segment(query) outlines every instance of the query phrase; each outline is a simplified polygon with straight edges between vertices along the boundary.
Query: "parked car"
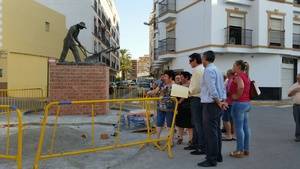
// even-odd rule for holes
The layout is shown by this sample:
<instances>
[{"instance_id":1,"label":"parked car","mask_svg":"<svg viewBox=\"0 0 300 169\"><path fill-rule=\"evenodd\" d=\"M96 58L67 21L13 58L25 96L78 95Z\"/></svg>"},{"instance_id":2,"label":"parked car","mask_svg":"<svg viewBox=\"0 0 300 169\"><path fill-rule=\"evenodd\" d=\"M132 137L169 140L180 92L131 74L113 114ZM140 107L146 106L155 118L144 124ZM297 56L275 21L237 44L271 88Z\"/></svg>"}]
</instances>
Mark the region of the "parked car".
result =
<instances>
[{"instance_id":1,"label":"parked car","mask_svg":"<svg viewBox=\"0 0 300 169\"><path fill-rule=\"evenodd\" d=\"M130 81L129 84L130 87L136 87L136 85L137 85L135 81Z\"/></svg>"},{"instance_id":2,"label":"parked car","mask_svg":"<svg viewBox=\"0 0 300 169\"><path fill-rule=\"evenodd\" d=\"M117 88L122 89L128 88L129 85L127 81L121 81L117 83Z\"/></svg>"},{"instance_id":3,"label":"parked car","mask_svg":"<svg viewBox=\"0 0 300 169\"><path fill-rule=\"evenodd\" d=\"M145 88L143 89L149 90L150 88L150 82L144 81L139 81L138 83L138 87Z\"/></svg>"}]
</instances>

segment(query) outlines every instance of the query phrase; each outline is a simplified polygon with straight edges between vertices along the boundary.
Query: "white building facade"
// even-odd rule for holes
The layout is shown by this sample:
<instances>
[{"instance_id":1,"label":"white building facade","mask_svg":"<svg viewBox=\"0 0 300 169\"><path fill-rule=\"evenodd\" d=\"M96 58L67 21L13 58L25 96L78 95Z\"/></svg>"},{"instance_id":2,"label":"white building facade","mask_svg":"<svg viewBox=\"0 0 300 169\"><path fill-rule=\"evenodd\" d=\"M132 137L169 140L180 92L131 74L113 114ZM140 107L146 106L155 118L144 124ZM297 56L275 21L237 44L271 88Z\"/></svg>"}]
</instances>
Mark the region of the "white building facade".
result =
<instances>
[{"instance_id":1,"label":"white building facade","mask_svg":"<svg viewBox=\"0 0 300 169\"><path fill-rule=\"evenodd\" d=\"M96 53L111 47L119 47L120 45L119 17L114 0L34 0L44 5L65 15L66 19L66 27L68 28L82 21L86 23L87 29L81 31L78 38L81 43L85 46L87 50L93 53ZM114 80L116 74L120 67L119 52L117 51L106 54L107 53L102 54L101 61L105 64L110 67L110 79Z\"/></svg>"},{"instance_id":2,"label":"white building facade","mask_svg":"<svg viewBox=\"0 0 300 169\"><path fill-rule=\"evenodd\" d=\"M296 75L300 70L300 1L288 0L181 0L154 0L154 16L151 20L154 30L150 38L153 48L150 52L153 61L151 67L152 72L156 72L167 69L192 71L188 62L188 56L193 53L202 53L208 50L213 50L216 54L216 64L223 73L230 69L235 61L241 59L247 61L250 65L250 78L258 83L262 91L262 95L259 99L274 100L287 99L287 93L288 87L294 83L296 79Z\"/></svg>"}]
</instances>

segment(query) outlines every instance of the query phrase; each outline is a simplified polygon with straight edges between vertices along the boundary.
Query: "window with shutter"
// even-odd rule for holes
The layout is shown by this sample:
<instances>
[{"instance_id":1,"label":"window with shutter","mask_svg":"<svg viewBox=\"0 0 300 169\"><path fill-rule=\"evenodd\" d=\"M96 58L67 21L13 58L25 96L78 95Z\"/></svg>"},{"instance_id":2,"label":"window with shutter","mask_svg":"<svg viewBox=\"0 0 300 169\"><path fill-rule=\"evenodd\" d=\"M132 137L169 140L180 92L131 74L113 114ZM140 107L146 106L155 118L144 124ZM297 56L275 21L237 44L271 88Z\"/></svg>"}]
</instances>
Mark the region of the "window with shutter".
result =
<instances>
[{"instance_id":1,"label":"window with shutter","mask_svg":"<svg viewBox=\"0 0 300 169\"><path fill-rule=\"evenodd\" d=\"M230 17L229 22L229 26L234 26L243 28L244 26L244 18L236 17Z\"/></svg>"}]
</instances>

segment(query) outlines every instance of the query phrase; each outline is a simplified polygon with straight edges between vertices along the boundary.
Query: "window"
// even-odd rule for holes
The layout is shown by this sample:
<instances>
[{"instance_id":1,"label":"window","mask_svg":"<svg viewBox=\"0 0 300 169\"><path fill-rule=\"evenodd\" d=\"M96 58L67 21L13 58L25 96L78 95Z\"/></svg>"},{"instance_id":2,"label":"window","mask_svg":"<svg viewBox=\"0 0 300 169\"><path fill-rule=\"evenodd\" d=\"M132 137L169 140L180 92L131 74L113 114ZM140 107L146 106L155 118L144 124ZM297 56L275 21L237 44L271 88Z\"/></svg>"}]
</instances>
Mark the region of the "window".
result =
<instances>
[{"instance_id":1,"label":"window","mask_svg":"<svg viewBox=\"0 0 300 169\"><path fill-rule=\"evenodd\" d=\"M94 0L94 9L97 14L97 2L98 1Z\"/></svg>"},{"instance_id":2,"label":"window","mask_svg":"<svg viewBox=\"0 0 300 169\"><path fill-rule=\"evenodd\" d=\"M294 64L294 59L292 58L282 57L282 63L287 64Z\"/></svg>"},{"instance_id":3,"label":"window","mask_svg":"<svg viewBox=\"0 0 300 169\"><path fill-rule=\"evenodd\" d=\"M47 22L46 20L45 25L45 30L46 32L50 32L50 22Z\"/></svg>"},{"instance_id":4,"label":"window","mask_svg":"<svg viewBox=\"0 0 300 169\"><path fill-rule=\"evenodd\" d=\"M284 47L284 19L275 17L277 18L270 17L269 20L269 45L272 46Z\"/></svg>"},{"instance_id":5,"label":"window","mask_svg":"<svg viewBox=\"0 0 300 169\"><path fill-rule=\"evenodd\" d=\"M284 30L283 20L282 19L272 18L270 20L270 26L271 30L276 30L280 31Z\"/></svg>"},{"instance_id":6,"label":"window","mask_svg":"<svg viewBox=\"0 0 300 169\"><path fill-rule=\"evenodd\" d=\"M97 53L97 43L98 42L94 41L94 53Z\"/></svg>"},{"instance_id":7,"label":"window","mask_svg":"<svg viewBox=\"0 0 300 169\"><path fill-rule=\"evenodd\" d=\"M4 69L0 68L0 78L4 77L3 76L3 70Z\"/></svg>"},{"instance_id":8,"label":"window","mask_svg":"<svg viewBox=\"0 0 300 169\"><path fill-rule=\"evenodd\" d=\"M244 19L245 18L241 17L230 16L229 21L229 26L233 26L237 27L244 28L244 23L245 25Z\"/></svg>"},{"instance_id":9,"label":"window","mask_svg":"<svg viewBox=\"0 0 300 169\"><path fill-rule=\"evenodd\" d=\"M97 30L98 32L97 25L97 20L98 19L94 18L94 35L97 36Z\"/></svg>"},{"instance_id":10,"label":"window","mask_svg":"<svg viewBox=\"0 0 300 169\"><path fill-rule=\"evenodd\" d=\"M241 17L230 16L229 19L229 26L228 30L229 40L228 38L229 44L233 44L240 45L242 44L242 38L243 30L245 23L244 19L245 18Z\"/></svg>"},{"instance_id":11,"label":"window","mask_svg":"<svg viewBox=\"0 0 300 169\"><path fill-rule=\"evenodd\" d=\"M294 4L295 4L299 5L300 4L300 0L294 0Z\"/></svg>"},{"instance_id":12,"label":"window","mask_svg":"<svg viewBox=\"0 0 300 169\"><path fill-rule=\"evenodd\" d=\"M167 31L167 36L166 34L167 38L175 38L175 29L171 29L173 30Z\"/></svg>"},{"instance_id":13,"label":"window","mask_svg":"<svg viewBox=\"0 0 300 169\"><path fill-rule=\"evenodd\" d=\"M225 44L240 45L252 46L252 34L253 30L247 29L246 26L246 16L248 12L246 11L244 11L238 8L234 8L232 9L226 9L227 13L227 26L228 27L224 28L225 32Z\"/></svg>"},{"instance_id":14,"label":"window","mask_svg":"<svg viewBox=\"0 0 300 169\"><path fill-rule=\"evenodd\" d=\"M300 24L298 24L294 23L293 26L293 48L295 48L299 49L300 47Z\"/></svg>"}]
</instances>

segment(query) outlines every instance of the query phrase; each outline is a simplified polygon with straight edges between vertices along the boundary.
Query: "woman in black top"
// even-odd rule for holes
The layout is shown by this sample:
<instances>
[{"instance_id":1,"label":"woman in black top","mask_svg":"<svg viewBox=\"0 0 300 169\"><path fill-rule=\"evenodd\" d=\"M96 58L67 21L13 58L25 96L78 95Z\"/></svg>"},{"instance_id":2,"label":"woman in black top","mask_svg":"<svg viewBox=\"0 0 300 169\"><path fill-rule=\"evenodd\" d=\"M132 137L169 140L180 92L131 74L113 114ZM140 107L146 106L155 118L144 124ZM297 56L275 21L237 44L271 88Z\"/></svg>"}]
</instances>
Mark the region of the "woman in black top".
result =
<instances>
[{"instance_id":1,"label":"woman in black top","mask_svg":"<svg viewBox=\"0 0 300 169\"><path fill-rule=\"evenodd\" d=\"M193 140L192 139L192 127L193 129L191 122L191 113L189 100L188 98L184 99L185 98L179 98L178 113L176 117L176 125L178 129L178 139L177 144L182 144L183 140L183 135L185 127L188 131L189 135L189 141ZM191 75L189 72L182 72L181 75L181 81L183 86L188 87L189 87Z\"/></svg>"}]
</instances>

